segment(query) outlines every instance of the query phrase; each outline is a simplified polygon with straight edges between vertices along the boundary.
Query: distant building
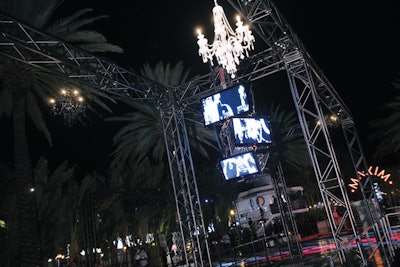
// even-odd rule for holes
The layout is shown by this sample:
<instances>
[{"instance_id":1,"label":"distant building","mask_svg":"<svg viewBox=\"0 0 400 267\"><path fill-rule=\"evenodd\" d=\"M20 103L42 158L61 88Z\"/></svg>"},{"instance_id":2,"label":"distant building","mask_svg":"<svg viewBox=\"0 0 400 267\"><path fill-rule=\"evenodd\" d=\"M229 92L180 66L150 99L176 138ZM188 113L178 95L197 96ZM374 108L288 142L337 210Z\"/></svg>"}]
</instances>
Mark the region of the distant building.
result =
<instances>
[{"instance_id":1,"label":"distant building","mask_svg":"<svg viewBox=\"0 0 400 267\"><path fill-rule=\"evenodd\" d=\"M270 224L274 218L280 217L280 213L277 198L281 197L283 205L288 202L285 198L285 196L278 196L275 191L273 185L269 184L258 187L239 193L239 194L235 202L236 208L236 225L249 228L248 221L250 217L255 222L263 221L264 226ZM304 189L302 186L288 187L286 197L290 198L291 207L293 214L306 213L309 211L302 193ZM258 227L257 235L259 236L263 235L263 230L261 226Z\"/></svg>"}]
</instances>

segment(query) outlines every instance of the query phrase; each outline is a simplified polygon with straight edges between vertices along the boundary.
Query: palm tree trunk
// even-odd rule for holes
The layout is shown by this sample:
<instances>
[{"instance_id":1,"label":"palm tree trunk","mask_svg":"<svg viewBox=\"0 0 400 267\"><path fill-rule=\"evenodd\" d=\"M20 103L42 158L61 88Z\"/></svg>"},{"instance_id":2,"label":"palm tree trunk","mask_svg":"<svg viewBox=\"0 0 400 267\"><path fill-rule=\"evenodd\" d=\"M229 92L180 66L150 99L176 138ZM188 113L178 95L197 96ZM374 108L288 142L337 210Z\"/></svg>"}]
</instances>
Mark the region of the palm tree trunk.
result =
<instances>
[{"instance_id":1,"label":"palm tree trunk","mask_svg":"<svg viewBox=\"0 0 400 267\"><path fill-rule=\"evenodd\" d=\"M30 156L26 133L26 121L25 96L24 91L25 87L20 84L13 87L13 120L14 142L15 181L17 197L17 207L18 229L17 244L18 244L16 261L18 262L18 266L24 267L41 266L40 242L38 230L37 216L35 192L30 190L34 188L33 181L33 174L31 165Z\"/></svg>"}]
</instances>

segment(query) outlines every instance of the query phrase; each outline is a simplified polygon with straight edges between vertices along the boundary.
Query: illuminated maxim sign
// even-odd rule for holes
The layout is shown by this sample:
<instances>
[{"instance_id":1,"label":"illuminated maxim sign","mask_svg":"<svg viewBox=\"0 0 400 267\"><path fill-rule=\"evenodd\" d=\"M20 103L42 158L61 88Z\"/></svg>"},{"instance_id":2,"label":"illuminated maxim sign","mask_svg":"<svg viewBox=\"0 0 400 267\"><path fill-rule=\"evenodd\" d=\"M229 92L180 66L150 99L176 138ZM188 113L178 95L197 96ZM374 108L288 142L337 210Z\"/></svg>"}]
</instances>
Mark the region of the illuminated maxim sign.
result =
<instances>
[{"instance_id":1,"label":"illuminated maxim sign","mask_svg":"<svg viewBox=\"0 0 400 267\"><path fill-rule=\"evenodd\" d=\"M377 177L389 184L393 184L393 181L389 180L391 174L387 173L386 175L385 170L379 170L379 167L376 167L370 166L367 173L361 172L362 171L357 171L358 179L356 178L350 178L349 188L350 187L351 188L351 192L355 192L358 189L359 183L363 177L367 176L368 175Z\"/></svg>"}]
</instances>

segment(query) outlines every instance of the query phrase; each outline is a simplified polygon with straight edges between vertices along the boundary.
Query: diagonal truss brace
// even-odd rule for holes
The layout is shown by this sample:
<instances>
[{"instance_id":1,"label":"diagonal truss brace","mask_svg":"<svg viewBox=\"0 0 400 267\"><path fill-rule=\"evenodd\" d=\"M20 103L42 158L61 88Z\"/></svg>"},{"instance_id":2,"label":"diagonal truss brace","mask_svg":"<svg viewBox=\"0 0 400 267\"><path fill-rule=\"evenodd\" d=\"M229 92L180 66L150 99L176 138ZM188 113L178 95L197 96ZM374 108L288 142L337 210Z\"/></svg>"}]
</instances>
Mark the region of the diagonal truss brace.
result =
<instances>
[{"instance_id":1,"label":"diagonal truss brace","mask_svg":"<svg viewBox=\"0 0 400 267\"><path fill-rule=\"evenodd\" d=\"M353 175L357 173L358 168L367 166L354 125L350 112L326 78L313 61L302 44L288 24L280 14L279 10L271 0L255 1L229 0L232 6L250 23L252 27L284 63L288 78L292 95L304 137L307 145L317 181L326 209L330 226L338 252L339 258L342 263L346 261L345 252L346 238L343 228L345 220L349 221L356 244L356 255L359 259L361 267L367 265L367 259L361 243L360 235L357 230L353 212L344 180L343 174L336 156L329 131L324 116L334 114L339 116L354 168ZM345 213L340 224L335 223L329 200L333 200L345 207ZM379 231L385 231L385 225L381 229L374 228L378 247L383 251L386 243L390 247L391 242L387 235L380 235ZM372 186L369 180L362 185L362 192L371 192ZM363 194L363 199L368 202L374 196ZM385 261L389 264L390 259L385 257ZM376 210L374 214L380 214L380 210Z\"/></svg>"},{"instance_id":2,"label":"diagonal truss brace","mask_svg":"<svg viewBox=\"0 0 400 267\"><path fill-rule=\"evenodd\" d=\"M11 18L4 14L0 13L0 55L18 61L28 64L34 67L53 72L54 74L73 79L87 85L107 92L129 97L142 98L161 97L163 87L155 82L139 76L121 67L114 63L91 54L78 48L63 42L54 37L43 33L33 28L23 24Z\"/></svg>"}]
</instances>

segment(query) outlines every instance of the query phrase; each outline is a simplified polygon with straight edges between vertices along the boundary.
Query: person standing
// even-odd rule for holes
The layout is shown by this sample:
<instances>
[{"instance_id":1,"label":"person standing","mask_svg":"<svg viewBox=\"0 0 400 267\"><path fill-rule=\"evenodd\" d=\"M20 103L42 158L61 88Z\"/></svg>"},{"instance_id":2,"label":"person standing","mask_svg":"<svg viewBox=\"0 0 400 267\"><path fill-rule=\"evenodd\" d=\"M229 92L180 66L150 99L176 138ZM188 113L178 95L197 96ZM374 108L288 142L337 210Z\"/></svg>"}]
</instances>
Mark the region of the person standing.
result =
<instances>
[{"instance_id":1,"label":"person standing","mask_svg":"<svg viewBox=\"0 0 400 267\"><path fill-rule=\"evenodd\" d=\"M242 85L241 84L238 88L238 92L240 99L240 106L237 107L237 113L245 112L249 110L249 106L247 100L247 95L245 89L246 88Z\"/></svg>"},{"instance_id":2,"label":"person standing","mask_svg":"<svg viewBox=\"0 0 400 267\"><path fill-rule=\"evenodd\" d=\"M230 231L229 229L222 237L224 248L224 254L227 256L231 256L231 238L229 234L229 230Z\"/></svg>"},{"instance_id":3,"label":"person standing","mask_svg":"<svg viewBox=\"0 0 400 267\"><path fill-rule=\"evenodd\" d=\"M145 247L141 247L139 253L140 258L139 262L139 266L142 267L147 267L148 265L148 255L144 248Z\"/></svg>"},{"instance_id":4,"label":"person standing","mask_svg":"<svg viewBox=\"0 0 400 267\"><path fill-rule=\"evenodd\" d=\"M117 266L122 266L124 261L124 243L122 238L120 237L118 237L116 241L114 241L115 246L116 244L117 252L117 260L119 265Z\"/></svg>"},{"instance_id":5,"label":"person standing","mask_svg":"<svg viewBox=\"0 0 400 267\"><path fill-rule=\"evenodd\" d=\"M233 160L235 159L232 159L228 161L227 162L224 166L223 172L224 170L225 174L226 179L235 178L237 177L237 166L235 161Z\"/></svg>"}]
</instances>

